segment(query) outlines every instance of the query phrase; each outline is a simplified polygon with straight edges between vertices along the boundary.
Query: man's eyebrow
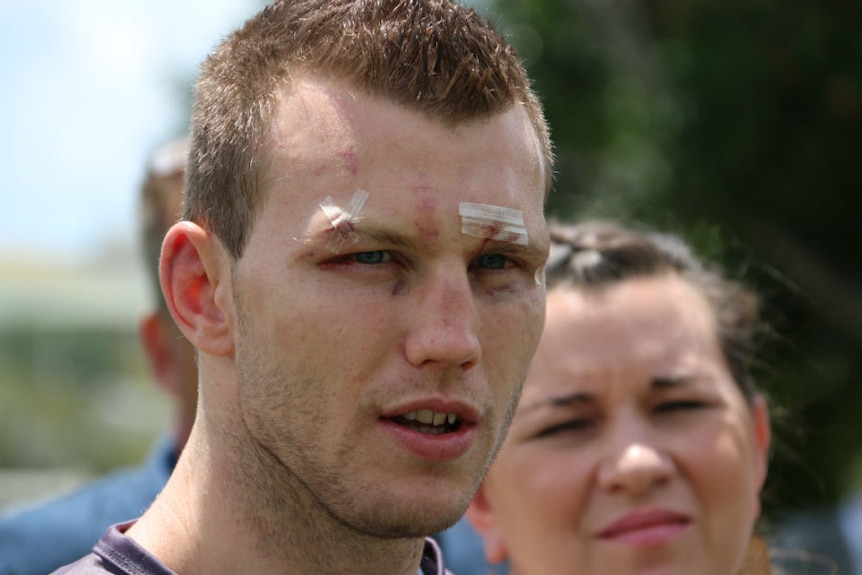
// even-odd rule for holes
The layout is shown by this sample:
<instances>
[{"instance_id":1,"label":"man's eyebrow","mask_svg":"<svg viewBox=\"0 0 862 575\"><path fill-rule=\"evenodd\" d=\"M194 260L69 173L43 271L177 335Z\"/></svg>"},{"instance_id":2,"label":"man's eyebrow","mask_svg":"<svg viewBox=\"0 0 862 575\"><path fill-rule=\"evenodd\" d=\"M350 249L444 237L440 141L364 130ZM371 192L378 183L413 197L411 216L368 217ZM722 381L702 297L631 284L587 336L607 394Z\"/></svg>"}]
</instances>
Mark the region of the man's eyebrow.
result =
<instances>
[{"instance_id":1,"label":"man's eyebrow","mask_svg":"<svg viewBox=\"0 0 862 575\"><path fill-rule=\"evenodd\" d=\"M375 242L399 248L410 250L415 250L419 248L419 244L413 236L390 229L387 229L375 224L368 222L360 221L354 224L354 231L359 238L367 238Z\"/></svg>"},{"instance_id":2,"label":"man's eyebrow","mask_svg":"<svg viewBox=\"0 0 862 575\"><path fill-rule=\"evenodd\" d=\"M564 407L576 404L588 404L592 403L594 398L593 394L584 392L575 392L567 395L549 397L538 400L531 404L525 407L520 411L529 411L546 406L554 408L559 407Z\"/></svg>"},{"instance_id":3,"label":"man's eyebrow","mask_svg":"<svg viewBox=\"0 0 862 575\"><path fill-rule=\"evenodd\" d=\"M505 255L529 257L537 257L541 255L547 256L547 247L530 239L527 244L519 244L498 240L486 240L482 245L482 252L493 251Z\"/></svg>"},{"instance_id":4,"label":"man's eyebrow","mask_svg":"<svg viewBox=\"0 0 862 575\"><path fill-rule=\"evenodd\" d=\"M351 221L340 224L346 229L338 229L328 226L311 234L309 240L327 242L332 235L342 232L349 232L355 239L349 243L356 243L363 239L369 239L376 242L404 249L415 249L419 247L417 241L407 234L388 229L380 225L359 219L359 221Z\"/></svg>"},{"instance_id":5,"label":"man's eyebrow","mask_svg":"<svg viewBox=\"0 0 862 575\"><path fill-rule=\"evenodd\" d=\"M412 235L394 230L376 222L360 219L360 220L348 223L351 233L359 240L366 239L389 246L406 250L419 250L423 248L417 239ZM547 256L548 244L542 244L530 238L529 244L523 245L497 240L486 240L482 245L482 252L492 251L505 255L529 257ZM327 241L332 233L339 233L329 226L311 235L311 240Z\"/></svg>"}]
</instances>

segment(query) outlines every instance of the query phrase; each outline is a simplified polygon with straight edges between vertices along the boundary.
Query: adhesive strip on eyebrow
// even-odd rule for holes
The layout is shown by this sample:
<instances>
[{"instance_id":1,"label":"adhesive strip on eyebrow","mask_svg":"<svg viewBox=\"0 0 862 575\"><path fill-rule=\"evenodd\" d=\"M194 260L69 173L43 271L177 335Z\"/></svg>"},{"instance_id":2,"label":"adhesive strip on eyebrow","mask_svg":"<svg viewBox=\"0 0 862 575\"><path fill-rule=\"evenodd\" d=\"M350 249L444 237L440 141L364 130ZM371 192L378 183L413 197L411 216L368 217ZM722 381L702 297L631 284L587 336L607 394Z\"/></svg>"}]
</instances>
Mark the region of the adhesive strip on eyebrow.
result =
<instances>
[{"instance_id":1,"label":"adhesive strip on eyebrow","mask_svg":"<svg viewBox=\"0 0 862 575\"><path fill-rule=\"evenodd\" d=\"M523 214L520 210L485 204L463 202L458 205L462 224L461 232L466 235L521 245L528 245L528 234L524 224Z\"/></svg>"},{"instance_id":2,"label":"adhesive strip on eyebrow","mask_svg":"<svg viewBox=\"0 0 862 575\"><path fill-rule=\"evenodd\" d=\"M368 193L357 187L346 211L335 204L331 196L327 196L319 205L332 227L332 231L325 247L334 253L338 255L345 244L355 244L358 240L358 236L353 228L360 219L360 214L368 197Z\"/></svg>"}]
</instances>

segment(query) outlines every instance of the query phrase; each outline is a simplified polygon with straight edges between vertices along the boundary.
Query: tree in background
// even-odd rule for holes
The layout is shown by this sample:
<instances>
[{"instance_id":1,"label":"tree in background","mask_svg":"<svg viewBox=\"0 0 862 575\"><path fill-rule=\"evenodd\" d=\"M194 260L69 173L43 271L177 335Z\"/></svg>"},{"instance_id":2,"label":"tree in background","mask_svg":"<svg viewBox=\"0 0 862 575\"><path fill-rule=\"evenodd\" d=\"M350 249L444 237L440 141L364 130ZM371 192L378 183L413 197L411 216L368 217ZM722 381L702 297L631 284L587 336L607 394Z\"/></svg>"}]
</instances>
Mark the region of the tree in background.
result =
<instances>
[{"instance_id":1,"label":"tree in background","mask_svg":"<svg viewBox=\"0 0 862 575\"><path fill-rule=\"evenodd\" d=\"M758 375L762 385L786 413L776 419L777 448L769 474L767 510L831 503L862 478L862 187L862 4L851 0L812 2L765 0L689 1L491 0L489 9L526 59L546 106L560 163L549 209L552 215L568 217L617 217L683 233L709 257L717 259L762 293L772 331Z\"/></svg>"}]
</instances>

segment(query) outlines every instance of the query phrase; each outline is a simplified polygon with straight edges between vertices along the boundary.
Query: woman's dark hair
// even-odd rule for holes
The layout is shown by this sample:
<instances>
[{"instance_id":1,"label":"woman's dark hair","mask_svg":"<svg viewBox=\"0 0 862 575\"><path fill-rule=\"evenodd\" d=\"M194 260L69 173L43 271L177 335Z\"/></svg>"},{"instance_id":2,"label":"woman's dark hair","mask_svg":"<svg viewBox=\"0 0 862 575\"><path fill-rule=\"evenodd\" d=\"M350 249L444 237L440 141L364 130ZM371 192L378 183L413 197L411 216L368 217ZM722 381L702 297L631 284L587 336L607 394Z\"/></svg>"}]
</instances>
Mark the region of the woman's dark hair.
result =
<instances>
[{"instance_id":1,"label":"woman's dark hair","mask_svg":"<svg viewBox=\"0 0 862 575\"><path fill-rule=\"evenodd\" d=\"M757 393L751 375L755 334L759 312L759 298L753 292L742 285L726 278L718 268L706 266L679 236L648 230L638 230L609 221L592 221L574 225L551 224L551 249L546 271L547 289L572 288L583 290L600 290L630 279L675 274L690 283L706 300L715 314L719 343L732 375L743 395L750 405Z\"/></svg>"}]
</instances>

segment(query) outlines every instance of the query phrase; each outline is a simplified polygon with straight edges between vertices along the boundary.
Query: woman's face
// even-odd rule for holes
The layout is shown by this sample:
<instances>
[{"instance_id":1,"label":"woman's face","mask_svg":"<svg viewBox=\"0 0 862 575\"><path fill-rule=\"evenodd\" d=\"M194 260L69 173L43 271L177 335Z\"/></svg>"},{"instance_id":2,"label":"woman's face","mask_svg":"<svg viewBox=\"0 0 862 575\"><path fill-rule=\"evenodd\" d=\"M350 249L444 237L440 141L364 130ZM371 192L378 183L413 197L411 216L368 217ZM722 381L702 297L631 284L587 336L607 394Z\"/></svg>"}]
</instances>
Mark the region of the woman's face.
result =
<instances>
[{"instance_id":1,"label":"woman's face","mask_svg":"<svg viewBox=\"0 0 862 575\"><path fill-rule=\"evenodd\" d=\"M700 293L676 275L630 280L602 292L584 293L567 289L548 292L546 325L511 430L467 516L485 537L487 558L494 563L509 558L514 572L520 575L572 574L733 575L739 567L759 510L759 492L766 474L769 429L765 407L759 399L750 408L732 378L718 345L714 315Z\"/></svg>"}]
</instances>

